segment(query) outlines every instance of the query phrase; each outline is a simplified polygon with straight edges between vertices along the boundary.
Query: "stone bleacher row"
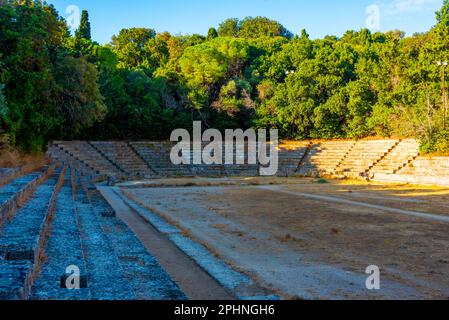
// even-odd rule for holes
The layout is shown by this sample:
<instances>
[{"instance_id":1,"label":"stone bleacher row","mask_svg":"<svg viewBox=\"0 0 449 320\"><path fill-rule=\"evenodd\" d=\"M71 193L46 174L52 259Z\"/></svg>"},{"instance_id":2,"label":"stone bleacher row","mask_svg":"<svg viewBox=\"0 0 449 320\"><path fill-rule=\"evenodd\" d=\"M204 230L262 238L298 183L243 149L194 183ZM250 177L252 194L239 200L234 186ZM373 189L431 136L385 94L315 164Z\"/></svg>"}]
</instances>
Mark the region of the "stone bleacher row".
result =
<instances>
[{"instance_id":1,"label":"stone bleacher row","mask_svg":"<svg viewBox=\"0 0 449 320\"><path fill-rule=\"evenodd\" d=\"M0 189L0 197L10 199L10 192L15 188L17 193L24 189L24 185L33 184L35 190L21 207L16 207L0 229L0 300L34 299L55 300L78 299L107 300L114 299L146 299L150 300L167 299L185 299L185 295L162 268L153 256L149 254L134 234L121 220L116 218L113 210L92 183L89 177L81 175L77 170L64 165L58 166L54 165L46 171L19 178ZM70 290L66 289L67 269L75 266L80 270L80 290ZM5 205L1 202L0 209Z\"/></svg>"},{"instance_id":2,"label":"stone bleacher row","mask_svg":"<svg viewBox=\"0 0 449 320\"><path fill-rule=\"evenodd\" d=\"M394 148L378 163L373 167L370 173L375 174L394 174L408 165L415 159L419 156L419 150L420 144L414 139L404 139Z\"/></svg>"},{"instance_id":3,"label":"stone bleacher row","mask_svg":"<svg viewBox=\"0 0 449 320\"><path fill-rule=\"evenodd\" d=\"M140 156L143 159L156 175L171 176L189 176L193 174L190 167L185 165L181 165L175 166L170 160L170 155L171 149L173 145L169 142L130 142L129 144L134 152Z\"/></svg>"},{"instance_id":4,"label":"stone bleacher row","mask_svg":"<svg viewBox=\"0 0 449 320\"><path fill-rule=\"evenodd\" d=\"M19 207L22 204L29 198L36 188L39 185L54 171L58 164L54 164L49 166L38 172L34 172L15 179L1 188L0 197L0 227L9 219L11 218L14 213Z\"/></svg>"},{"instance_id":5,"label":"stone bleacher row","mask_svg":"<svg viewBox=\"0 0 449 320\"><path fill-rule=\"evenodd\" d=\"M445 170L447 159L443 157L438 160L427 161L419 157L419 143L413 139L396 140L391 138L383 140L371 140L349 141L345 140L325 141L282 141L279 146L279 176L303 176L318 177L323 176L384 179L398 175L446 175ZM72 142L55 142L50 148L50 155L59 160L76 162L78 170L92 174L130 180L136 178L176 177L189 176L256 176L260 173L258 165L248 164L247 155L238 153L234 147L237 158L245 159L245 164L224 165L174 165L170 160L170 153L175 143L142 141L138 142L89 142L76 141ZM191 160L193 156L193 154L182 155ZM222 152L225 160L225 145ZM208 144L202 142L202 149Z\"/></svg>"},{"instance_id":6,"label":"stone bleacher row","mask_svg":"<svg viewBox=\"0 0 449 320\"><path fill-rule=\"evenodd\" d=\"M419 156L408 162L405 166L393 173L386 172L375 173L372 178L374 180L384 182L393 182L417 184L430 185L449 186L449 157L433 157Z\"/></svg>"},{"instance_id":7,"label":"stone bleacher row","mask_svg":"<svg viewBox=\"0 0 449 320\"><path fill-rule=\"evenodd\" d=\"M130 144L136 153L140 155L148 164L151 168L161 176L175 177L188 176L213 176L217 177L222 176L252 176L257 175L258 166L248 164L247 157L243 154L236 153L236 147L234 146L234 153L237 158L242 158L245 164L241 165L225 165L225 146L223 146L222 154L223 164L221 165L199 165L193 164L193 159L194 151L188 154L181 155L192 165L180 164L182 165L174 165L169 158L174 144L169 142L130 142ZM202 143L201 147L202 151L207 145L207 143Z\"/></svg>"},{"instance_id":8,"label":"stone bleacher row","mask_svg":"<svg viewBox=\"0 0 449 320\"><path fill-rule=\"evenodd\" d=\"M337 174L341 174L350 177L355 177L366 176L371 169L378 163L382 161L385 156L395 147L399 144L399 140L374 140L372 141L359 141L352 146L352 147L335 170Z\"/></svg>"},{"instance_id":9,"label":"stone bleacher row","mask_svg":"<svg viewBox=\"0 0 449 320\"><path fill-rule=\"evenodd\" d=\"M223 146L222 154L223 164L206 165L202 164L193 164L193 153L184 155L191 164L174 165L170 160L170 156L174 143L168 142L152 142L148 141L136 142L96 142L71 141L67 142L54 142L49 148L48 154L52 158L59 161L68 161L75 164L79 170L93 176L108 176L117 179L150 178L161 177L204 176L218 177L223 176L257 176L259 172L259 166L255 164L249 164L247 153L239 153L235 145L233 149L236 159L242 159L245 164L236 164L230 165L225 163L225 156L226 146ZM288 176L296 173L300 162L308 150L310 142L290 142L280 146L279 161L279 175ZM209 143L202 143L202 150ZM244 150L248 149L246 145Z\"/></svg>"},{"instance_id":10,"label":"stone bleacher row","mask_svg":"<svg viewBox=\"0 0 449 320\"><path fill-rule=\"evenodd\" d=\"M110 162L114 164L117 168L128 176L133 177L150 178L156 174L147 163L139 154L135 152L133 148L128 143L122 142L91 142L90 144L104 157Z\"/></svg>"},{"instance_id":11,"label":"stone bleacher row","mask_svg":"<svg viewBox=\"0 0 449 320\"><path fill-rule=\"evenodd\" d=\"M355 141L326 141L322 142L317 142L312 144L300 168L299 173L304 176L323 176L334 175L337 168L348 153L355 145Z\"/></svg>"},{"instance_id":12,"label":"stone bleacher row","mask_svg":"<svg viewBox=\"0 0 449 320\"><path fill-rule=\"evenodd\" d=\"M49 147L48 152L49 157L58 161L66 161L76 166L81 172L90 174L93 176L99 176L114 177L118 179L124 178L125 174L121 171L112 163L98 152L93 146L86 142L82 141L66 141L62 142L55 142Z\"/></svg>"}]
</instances>

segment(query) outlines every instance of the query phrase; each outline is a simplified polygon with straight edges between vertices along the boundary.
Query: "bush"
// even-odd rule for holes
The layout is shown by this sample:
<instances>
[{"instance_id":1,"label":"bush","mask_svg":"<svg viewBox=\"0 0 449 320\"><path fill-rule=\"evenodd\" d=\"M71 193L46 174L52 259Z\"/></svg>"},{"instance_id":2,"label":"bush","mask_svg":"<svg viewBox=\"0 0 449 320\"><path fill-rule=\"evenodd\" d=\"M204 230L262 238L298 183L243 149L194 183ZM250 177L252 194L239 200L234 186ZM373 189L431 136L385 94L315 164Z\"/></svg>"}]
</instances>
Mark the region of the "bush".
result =
<instances>
[{"instance_id":1,"label":"bush","mask_svg":"<svg viewBox=\"0 0 449 320\"><path fill-rule=\"evenodd\" d=\"M449 155L449 131L447 128L446 130L442 130L435 134L429 139L424 139L421 144L421 153L428 154L445 155Z\"/></svg>"}]
</instances>

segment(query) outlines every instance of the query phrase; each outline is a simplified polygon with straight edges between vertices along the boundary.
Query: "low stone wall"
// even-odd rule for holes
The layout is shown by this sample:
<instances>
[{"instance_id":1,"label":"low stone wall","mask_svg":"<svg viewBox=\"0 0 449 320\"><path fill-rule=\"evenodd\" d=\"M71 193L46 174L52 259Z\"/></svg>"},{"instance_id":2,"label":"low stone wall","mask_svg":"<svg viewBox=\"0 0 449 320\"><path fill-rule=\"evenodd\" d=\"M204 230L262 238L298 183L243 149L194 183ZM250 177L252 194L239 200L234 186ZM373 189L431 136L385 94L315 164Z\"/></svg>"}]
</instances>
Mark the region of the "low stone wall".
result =
<instances>
[{"instance_id":1,"label":"low stone wall","mask_svg":"<svg viewBox=\"0 0 449 320\"><path fill-rule=\"evenodd\" d=\"M448 172L449 164L449 157L443 157L427 158L421 157L411 162L409 166L401 170L394 174L382 173L375 173L370 179L374 181L385 182L403 183L427 185L444 186L449 187L449 176ZM418 163L420 165L415 167Z\"/></svg>"},{"instance_id":2,"label":"low stone wall","mask_svg":"<svg viewBox=\"0 0 449 320\"><path fill-rule=\"evenodd\" d=\"M381 182L405 183L414 184L426 185L445 186L449 187L449 176L445 177L433 176L415 176L411 175L389 174L377 174L370 180Z\"/></svg>"}]
</instances>

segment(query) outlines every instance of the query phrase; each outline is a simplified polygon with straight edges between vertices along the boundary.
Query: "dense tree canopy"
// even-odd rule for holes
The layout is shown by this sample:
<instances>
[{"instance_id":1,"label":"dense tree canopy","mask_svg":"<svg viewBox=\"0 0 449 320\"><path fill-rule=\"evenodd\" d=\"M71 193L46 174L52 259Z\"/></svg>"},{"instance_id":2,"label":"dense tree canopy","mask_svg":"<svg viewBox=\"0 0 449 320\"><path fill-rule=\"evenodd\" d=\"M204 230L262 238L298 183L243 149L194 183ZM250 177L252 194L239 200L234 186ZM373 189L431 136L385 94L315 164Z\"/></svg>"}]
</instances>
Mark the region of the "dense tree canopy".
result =
<instances>
[{"instance_id":1,"label":"dense tree canopy","mask_svg":"<svg viewBox=\"0 0 449 320\"><path fill-rule=\"evenodd\" d=\"M237 37L239 32L239 19L235 18L231 18L224 21L219 25L218 34L221 37Z\"/></svg>"},{"instance_id":2,"label":"dense tree canopy","mask_svg":"<svg viewBox=\"0 0 449 320\"><path fill-rule=\"evenodd\" d=\"M153 29L139 28L134 28L130 29L122 29L118 36L113 36L111 46L119 61L118 68L150 68L151 62L151 55L146 47L147 43L155 37L156 33Z\"/></svg>"},{"instance_id":3,"label":"dense tree canopy","mask_svg":"<svg viewBox=\"0 0 449 320\"><path fill-rule=\"evenodd\" d=\"M5 93L7 104L7 112L3 112L2 127L8 133L11 143L19 145L27 150L38 151L44 146L47 140L58 134L72 136L101 119L104 108L103 99L100 94L96 94L99 90L97 79L98 73L94 65L87 63L83 57L75 59L64 47L65 39L69 37L67 26L54 9L40 2L22 1L8 1L0 6L0 23L2 32L0 34L0 47L1 65L0 82L5 83ZM62 129L67 123L70 127Z\"/></svg>"},{"instance_id":4,"label":"dense tree canopy","mask_svg":"<svg viewBox=\"0 0 449 320\"><path fill-rule=\"evenodd\" d=\"M248 17L241 21L239 27L238 36L244 38L258 38L266 36L269 37L274 37L279 36L288 38L292 38L294 35L283 26L277 22L264 17L258 17L254 18Z\"/></svg>"},{"instance_id":5,"label":"dense tree canopy","mask_svg":"<svg viewBox=\"0 0 449 320\"><path fill-rule=\"evenodd\" d=\"M449 61L449 1L445 0L441 9L436 14L436 24L428 32L407 37L399 31L373 33L368 30L349 31L339 38L333 36L312 40L304 29L296 37L278 22L262 17L226 20L216 29L211 27L206 35L174 35L145 28L123 29L104 47L92 41L88 12L83 12L80 29L71 37L65 22L52 7L37 1L0 0L0 134L7 134L11 143L28 150L41 150L49 139L164 139L170 136L171 130L182 127L190 129L193 120L203 120L204 127L225 128L279 128L283 138L299 139L322 138L362 138L370 136L389 137L416 137L422 140L423 150L431 152L449 152L449 131L443 129L442 69L436 61Z\"/></svg>"}]
</instances>

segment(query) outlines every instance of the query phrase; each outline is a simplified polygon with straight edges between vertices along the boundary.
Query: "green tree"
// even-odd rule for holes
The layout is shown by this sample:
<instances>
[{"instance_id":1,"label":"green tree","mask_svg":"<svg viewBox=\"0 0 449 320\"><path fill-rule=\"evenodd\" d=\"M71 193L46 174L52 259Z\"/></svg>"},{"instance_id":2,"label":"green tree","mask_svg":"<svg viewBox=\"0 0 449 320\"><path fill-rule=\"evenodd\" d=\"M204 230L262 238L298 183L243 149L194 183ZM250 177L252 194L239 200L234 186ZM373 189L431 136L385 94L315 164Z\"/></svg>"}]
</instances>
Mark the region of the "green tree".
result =
<instances>
[{"instance_id":1,"label":"green tree","mask_svg":"<svg viewBox=\"0 0 449 320\"><path fill-rule=\"evenodd\" d=\"M63 120L64 136L68 138L73 138L80 134L82 130L91 127L94 123L103 119L107 108L104 104L104 99L100 92L98 81L98 72L96 67L84 58L76 58L69 56L65 56L55 68L55 81L57 86L56 101L59 106L59 111Z\"/></svg>"},{"instance_id":2,"label":"green tree","mask_svg":"<svg viewBox=\"0 0 449 320\"><path fill-rule=\"evenodd\" d=\"M254 103L251 98L252 88L251 84L247 81L243 79L236 78L231 80L225 85L221 87L218 99L211 105L218 110L226 112L229 116L234 116L240 113L241 114L254 108Z\"/></svg>"},{"instance_id":3,"label":"green tree","mask_svg":"<svg viewBox=\"0 0 449 320\"><path fill-rule=\"evenodd\" d=\"M141 28L132 28L130 29L122 29L117 36L113 36L112 39L111 45L113 52L117 55L119 68L130 69L136 69L140 68L147 69L151 69L151 59L150 54L146 51L145 47L150 40L155 38L156 33L153 29Z\"/></svg>"},{"instance_id":4,"label":"green tree","mask_svg":"<svg viewBox=\"0 0 449 320\"><path fill-rule=\"evenodd\" d=\"M52 62L57 58L59 49L62 45L63 37L67 35L67 29L63 24L53 7L45 5L38 1L31 3L25 3L13 2L0 6L0 56L2 56L2 70L1 79L6 85L5 97L8 103L8 115L2 125L4 130L10 135L10 143L31 151L38 151L42 149L58 121L58 117L53 99L54 83L52 72Z\"/></svg>"},{"instance_id":5,"label":"green tree","mask_svg":"<svg viewBox=\"0 0 449 320\"><path fill-rule=\"evenodd\" d=\"M294 35L283 26L279 23L273 20L263 17L248 17L241 21L240 24L238 34L239 37L248 38L271 37L275 37L279 36L291 39Z\"/></svg>"},{"instance_id":6,"label":"green tree","mask_svg":"<svg viewBox=\"0 0 449 320\"><path fill-rule=\"evenodd\" d=\"M214 98L212 95L218 92L217 88L222 80L238 75L249 56L249 46L243 41L238 39L222 38L217 39L195 46L187 48L179 61L181 73L191 91L189 95L195 108L200 109L209 105Z\"/></svg>"},{"instance_id":7,"label":"green tree","mask_svg":"<svg viewBox=\"0 0 449 320\"><path fill-rule=\"evenodd\" d=\"M88 40L92 40L91 35L91 27L89 19L89 15L87 10L83 10L82 13L79 27L76 31L75 34L76 38L80 39L80 38Z\"/></svg>"},{"instance_id":8,"label":"green tree","mask_svg":"<svg viewBox=\"0 0 449 320\"><path fill-rule=\"evenodd\" d=\"M169 59L169 49L166 41L163 36L157 35L156 37L149 40L145 45L144 50L145 48L145 53L147 57L148 65L149 69L153 72L158 68L168 63Z\"/></svg>"},{"instance_id":9,"label":"green tree","mask_svg":"<svg viewBox=\"0 0 449 320\"><path fill-rule=\"evenodd\" d=\"M0 66L0 78L6 85L5 95L8 106L7 116L2 117L1 125L3 130L9 134L11 144L29 151L42 151L49 139L75 136L81 130L92 125L94 120L100 119L101 111L104 107L96 78L98 73L95 65L89 62L74 48L69 49L64 46L69 43L69 33L66 24L53 7L39 1L28 2L12 1L0 7L0 56L3 57Z\"/></svg>"},{"instance_id":10,"label":"green tree","mask_svg":"<svg viewBox=\"0 0 449 320\"><path fill-rule=\"evenodd\" d=\"M231 18L233 19L228 19L223 22L219 25L218 34L221 37L237 37L239 32L239 19L235 18Z\"/></svg>"},{"instance_id":11,"label":"green tree","mask_svg":"<svg viewBox=\"0 0 449 320\"><path fill-rule=\"evenodd\" d=\"M216 29L214 28L210 28L208 31L208 33L207 40L211 40L216 38L218 37L218 33Z\"/></svg>"},{"instance_id":12,"label":"green tree","mask_svg":"<svg viewBox=\"0 0 449 320\"><path fill-rule=\"evenodd\" d=\"M449 0L444 0L443 3L442 8L438 11L436 13L436 19L438 24L442 24L448 26L449 26Z\"/></svg>"}]
</instances>

